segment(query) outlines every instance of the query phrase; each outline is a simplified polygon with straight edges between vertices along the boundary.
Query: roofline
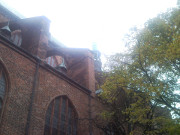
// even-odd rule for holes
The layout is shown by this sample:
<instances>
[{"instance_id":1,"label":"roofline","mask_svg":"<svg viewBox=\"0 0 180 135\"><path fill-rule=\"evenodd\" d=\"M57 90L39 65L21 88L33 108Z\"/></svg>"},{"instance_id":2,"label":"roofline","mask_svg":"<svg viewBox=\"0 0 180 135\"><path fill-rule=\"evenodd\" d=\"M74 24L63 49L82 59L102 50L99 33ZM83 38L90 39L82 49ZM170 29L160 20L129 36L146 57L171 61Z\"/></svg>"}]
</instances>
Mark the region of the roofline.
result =
<instances>
[{"instance_id":1,"label":"roofline","mask_svg":"<svg viewBox=\"0 0 180 135\"><path fill-rule=\"evenodd\" d=\"M11 10L5 7L5 6L0 3L0 13L4 15L4 16L12 19L12 20L16 20L21 19L21 18L11 11L9 11Z\"/></svg>"},{"instance_id":2,"label":"roofline","mask_svg":"<svg viewBox=\"0 0 180 135\"><path fill-rule=\"evenodd\" d=\"M68 47L61 42L51 35L51 37L49 41L50 43L55 45L55 46L67 48L65 47Z\"/></svg>"},{"instance_id":3,"label":"roofline","mask_svg":"<svg viewBox=\"0 0 180 135\"><path fill-rule=\"evenodd\" d=\"M18 15L16 11L16 13L12 12L12 9L7 7L8 6L3 5L5 4L0 3L0 13L4 15L5 17L10 18L10 21L18 20L23 19L23 20L26 19L30 19L28 18L27 18L20 14L18 12ZM66 45L65 45L61 42L52 36L51 37L49 41L56 46L61 47L66 47ZM43 17L49 21L50 23L50 19L45 16L37 16L39 17ZM36 17L29 17L32 18L38 18Z\"/></svg>"},{"instance_id":4,"label":"roofline","mask_svg":"<svg viewBox=\"0 0 180 135\"><path fill-rule=\"evenodd\" d=\"M79 84L67 76L56 69L46 64L40 59L38 57L34 56L33 55L29 53L25 50L20 47L19 47L5 37L0 34L0 39L3 39L1 40L0 41L0 43L4 44L8 47L20 54L27 58L33 62L35 63L40 62L40 66L46 69L55 75L62 79L67 81L74 86L78 88L82 91L89 95L92 93L91 90L88 89ZM6 42L8 43L4 43L2 40L4 40Z\"/></svg>"}]
</instances>

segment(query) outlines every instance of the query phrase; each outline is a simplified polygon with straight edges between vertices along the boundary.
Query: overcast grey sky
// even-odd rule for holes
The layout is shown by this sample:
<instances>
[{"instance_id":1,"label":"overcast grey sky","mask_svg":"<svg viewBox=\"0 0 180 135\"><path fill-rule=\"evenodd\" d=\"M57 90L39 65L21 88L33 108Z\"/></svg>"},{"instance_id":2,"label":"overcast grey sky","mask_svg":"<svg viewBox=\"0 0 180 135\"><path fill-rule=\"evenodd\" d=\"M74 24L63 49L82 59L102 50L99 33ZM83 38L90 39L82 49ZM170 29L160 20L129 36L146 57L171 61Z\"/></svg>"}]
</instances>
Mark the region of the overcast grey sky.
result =
<instances>
[{"instance_id":1,"label":"overcast grey sky","mask_svg":"<svg viewBox=\"0 0 180 135\"><path fill-rule=\"evenodd\" d=\"M144 22L150 18L155 17L158 13L163 12L168 8L176 6L177 0L0 0L1 3L4 4L11 9L13 9L20 13L26 17L31 17L43 15L47 16L51 21L51 26L50 31L53 36L68 47L72 47L91 48L93 43L97 45L99 50L104 54L111 54L116 52L120 52L124 51L124 43L121 41L130 28L136 25L143 25Z\"/></svg>"}]
</instances>

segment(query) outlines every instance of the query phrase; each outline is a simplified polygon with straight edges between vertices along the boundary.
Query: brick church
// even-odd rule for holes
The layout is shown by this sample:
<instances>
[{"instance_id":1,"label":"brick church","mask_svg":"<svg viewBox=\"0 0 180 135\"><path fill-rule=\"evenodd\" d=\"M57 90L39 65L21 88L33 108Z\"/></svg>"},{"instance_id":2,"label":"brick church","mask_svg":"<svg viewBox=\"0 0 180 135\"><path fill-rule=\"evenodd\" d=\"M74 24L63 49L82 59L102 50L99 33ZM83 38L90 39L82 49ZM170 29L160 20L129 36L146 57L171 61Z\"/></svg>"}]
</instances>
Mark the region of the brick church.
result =
<instances>
[{"instance_id":1,"label":"brick church","mask_svg":"<svg viewBox=\"0 0 180 135\"><path fill-rule=\"evenodd\" d=\"M76 48L69 48L58 42L50 36L49 30L50 22L47 18L42 16L24 19L21 19L6 8L0 5L0 135L100 135L99 131L93 127L91 120L95 115L92 109L92 104L95 104L95 100L98 80L95 74L101 70L101 64L99 60L99 55L98 51L92 51L88 49Z\"/></svg>"}]
</instances>

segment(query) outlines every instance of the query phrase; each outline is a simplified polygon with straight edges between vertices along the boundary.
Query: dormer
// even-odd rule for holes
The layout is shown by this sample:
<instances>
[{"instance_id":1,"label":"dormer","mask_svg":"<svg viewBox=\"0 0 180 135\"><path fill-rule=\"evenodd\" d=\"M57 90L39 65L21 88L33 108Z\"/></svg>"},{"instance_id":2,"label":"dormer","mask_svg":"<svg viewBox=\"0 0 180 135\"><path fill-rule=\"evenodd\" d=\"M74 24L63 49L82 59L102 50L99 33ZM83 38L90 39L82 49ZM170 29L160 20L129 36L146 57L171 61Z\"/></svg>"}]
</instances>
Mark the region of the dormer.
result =
<instances>
[{"instance_id":1,"label":"dormer","mask_svg":"<svg viewBox=\"0 0 180 135\"><path fill-rule=\"evenodd\" d=\"M49 28L50 22L46 17L42 16L38 17L36 17L24 19L21 19L13 21L0 23L0 29L1 27L0 34L2 35L13 42L16 45L22 48L29 53L41 59L45 59L46 57L47 50L49 50L48 43L50 37Z\"/></svg>"}]
</instances>

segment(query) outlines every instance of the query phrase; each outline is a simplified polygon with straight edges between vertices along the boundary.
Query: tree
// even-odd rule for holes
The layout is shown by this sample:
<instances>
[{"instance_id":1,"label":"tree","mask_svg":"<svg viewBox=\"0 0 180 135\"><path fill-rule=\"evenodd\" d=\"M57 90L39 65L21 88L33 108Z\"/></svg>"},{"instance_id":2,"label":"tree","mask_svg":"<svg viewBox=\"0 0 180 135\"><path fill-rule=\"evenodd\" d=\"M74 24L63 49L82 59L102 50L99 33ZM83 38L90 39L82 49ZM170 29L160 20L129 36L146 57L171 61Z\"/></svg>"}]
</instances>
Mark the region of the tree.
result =
<instances>
[{"instance_id":1,"label":"tree","mask_svg":"<svg viewBox=\"0 0 180 135\"><path fill-rule=\"evenodd\" d=\"M144 28L139 30L136 28L132 31L128 37L128 42L127 44L129 48L128 52L123 54L116 54L111 56L108 61L107 67L108 73L106 73L106 80L102 87L103 91L100 96L100 100L104 106L105 104L104 110L98 118L101 123L96 124L107 133L114 133L115 135L138 134L172 134L177 135L180 131L180 125L179 121L180 115L180 109L177 105L180 101L180 92L179 94L180 87L179 83L180 79L180 9L176 8L168 11L148 21L145 24Z\"/></svg>"}]
</instances>

